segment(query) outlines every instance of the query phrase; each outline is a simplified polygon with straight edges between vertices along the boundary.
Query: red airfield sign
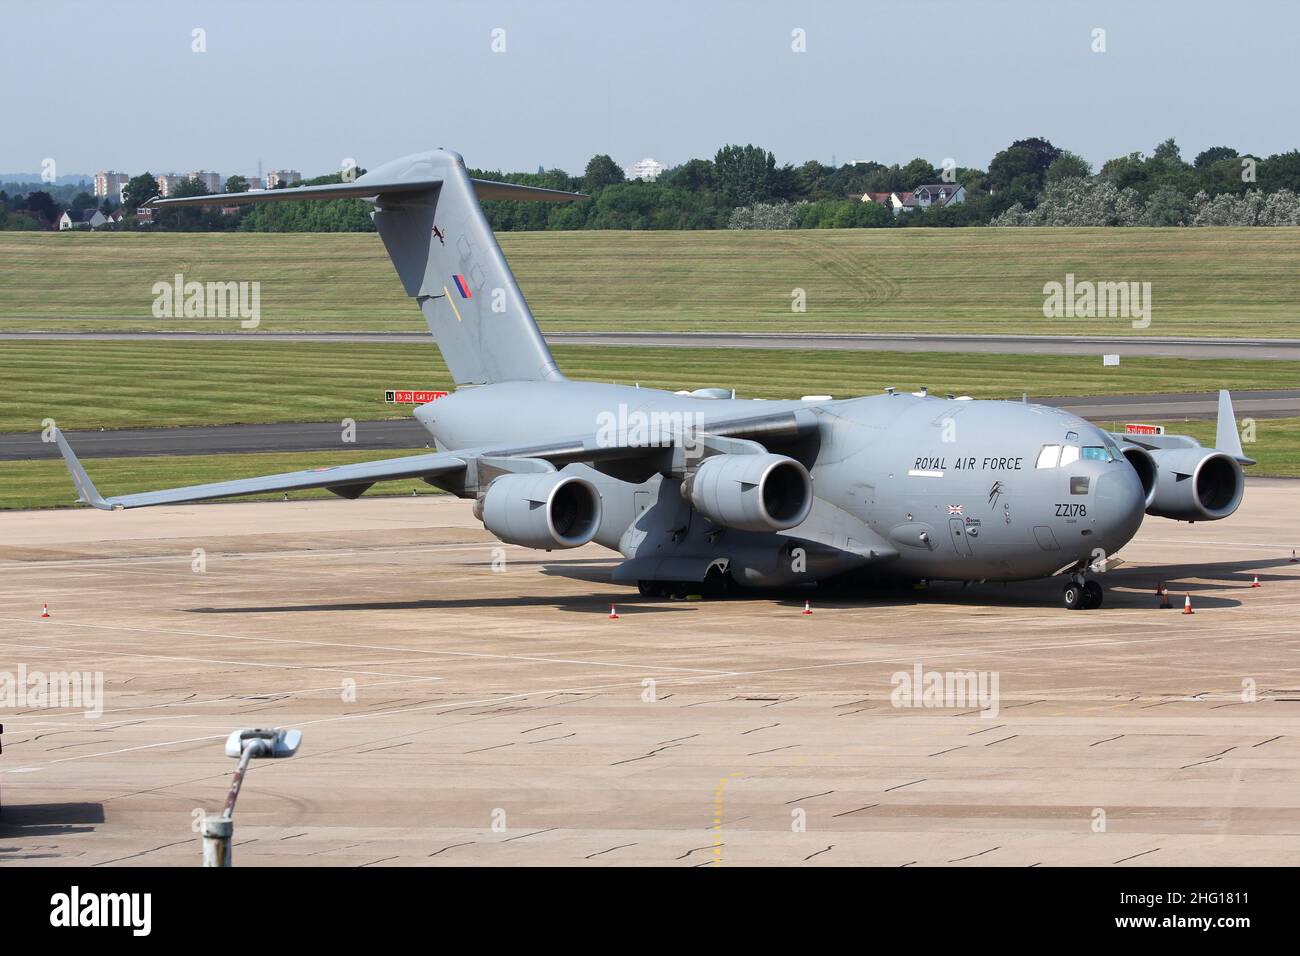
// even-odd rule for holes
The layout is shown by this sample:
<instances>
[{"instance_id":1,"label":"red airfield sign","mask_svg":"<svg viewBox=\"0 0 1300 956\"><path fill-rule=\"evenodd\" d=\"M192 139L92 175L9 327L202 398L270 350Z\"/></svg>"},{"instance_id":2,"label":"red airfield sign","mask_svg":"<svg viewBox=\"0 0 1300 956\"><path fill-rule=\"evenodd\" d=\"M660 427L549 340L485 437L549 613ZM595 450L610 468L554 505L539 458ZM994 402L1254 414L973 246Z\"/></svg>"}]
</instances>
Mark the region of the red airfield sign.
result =
<instances>
[{"instance_id":1,"label":"red airfield sign","mask_svg":"<svg viewBox=\"0 0 1300 956\"><path fill-rule=\"evenodd\" d=\"M1126 423L1125 430L1125 434L1156 435L1161 435L1165 434L1165 429L1163 425L1139 423Z\"/></svg>"},{"instance_id":2,"label":"red airfield sign","mask_svg":"<svg viewBox=\"0 0 1300 956\"><path fill-rule=\"evenodd\" d=\"M391 389L385 391L385 402L392 404L424 404L447 396L449 392L442 390L401 390Z\"/></svg>"}]
</instances>

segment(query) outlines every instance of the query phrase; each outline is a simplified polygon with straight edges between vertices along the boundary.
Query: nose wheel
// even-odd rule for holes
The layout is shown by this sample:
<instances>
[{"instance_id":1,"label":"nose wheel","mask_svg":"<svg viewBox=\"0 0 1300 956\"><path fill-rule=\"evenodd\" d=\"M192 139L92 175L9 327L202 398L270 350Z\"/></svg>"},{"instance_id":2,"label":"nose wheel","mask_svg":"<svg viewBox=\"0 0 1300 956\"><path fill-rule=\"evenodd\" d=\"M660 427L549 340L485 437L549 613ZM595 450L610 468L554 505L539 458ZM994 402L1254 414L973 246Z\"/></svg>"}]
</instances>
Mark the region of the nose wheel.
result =
<instances>
[{"instance_id":1,"label":"nose wheel","mask_svg":"<svg viewBox=\"0 0 1300 956\"><path fill-rule=\"evenodd\" d=\"M1103 602L1103 590L1098 582L1091 580L1072 581L1066 585L1063 594L1063 603L1066 608L1072 610L1099 608Z\"/></svg>"}]
</instances>

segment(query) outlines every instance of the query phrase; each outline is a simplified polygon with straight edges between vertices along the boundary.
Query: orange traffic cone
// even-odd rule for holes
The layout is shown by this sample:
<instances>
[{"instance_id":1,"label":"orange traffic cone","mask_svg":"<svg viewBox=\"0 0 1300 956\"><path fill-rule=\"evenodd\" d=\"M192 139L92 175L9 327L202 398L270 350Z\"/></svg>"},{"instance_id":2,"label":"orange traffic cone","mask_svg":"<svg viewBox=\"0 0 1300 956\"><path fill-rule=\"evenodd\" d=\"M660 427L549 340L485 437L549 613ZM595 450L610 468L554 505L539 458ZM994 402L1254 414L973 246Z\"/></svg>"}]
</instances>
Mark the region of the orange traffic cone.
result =
<instances>
[{"instance_id":1,"label":"orange traffic cone","mask_svg":"<svg viewBox=\"0 0 1300 956\"><path fill-rule=\"evenodd\" d=\"M50 618L51 616L48 610L48 603L43 603L42 609L41 618Z\"/></svg>"},{"instance_id":2,"label":"orange traffic cone","mask_svg":"<svg viewBox=\"0 0 1300 956\"><path fill-rule=\"evenodd\" d=\"M804 609L802 613L804 615L810 615L813 613L810 606L810 601L806 599Z\"/></svg>"},{"instance_id":3,"label":"orange traffic cone","mask_svg":"<svg viewBox=\"0 0 1300 956\"><path fill-rule=\"evenodd\" d=\"M618 620L619 616L616 611L615 605L611 604L608 619L613 620Z\"/></svg>"},{"instance_id":4,"label":"orange traffic cone","mask_svg":"<svg viewBox=\"0 0 1300 956\"><path fill-rule=\"evenodd\" d=\"M1182 614L1189 615L1194 613L1190 599L1190 595L1185 595L1185 602Z\"/></svg>"},{"instance_id":5,"label":"orange traffic cone","mask_svg":"<svg viewBox=\"0 0 1300 956\"><path fill-rule=\"evenodd\" d=\"M1261 587L1259 580L1257 575L1254 576L1252 585L1249 587L1253 588L1257 588Z\"/></svg>"}]
</instances>

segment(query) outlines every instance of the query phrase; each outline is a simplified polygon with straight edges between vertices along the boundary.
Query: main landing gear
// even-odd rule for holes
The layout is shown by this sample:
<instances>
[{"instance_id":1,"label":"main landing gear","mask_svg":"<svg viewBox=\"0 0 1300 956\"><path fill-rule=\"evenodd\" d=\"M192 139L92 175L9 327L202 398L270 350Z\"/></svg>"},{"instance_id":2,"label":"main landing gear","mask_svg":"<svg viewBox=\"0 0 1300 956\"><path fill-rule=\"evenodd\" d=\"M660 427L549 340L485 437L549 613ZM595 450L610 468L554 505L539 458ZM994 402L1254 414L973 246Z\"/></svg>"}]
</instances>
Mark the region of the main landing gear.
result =
<instances>
[{"instance_id":1,"label":"main landing gear","mask_svg":"<svg viewBox=\"0 0 1300 956\"><path fill-rule=\"evenodd\" d=\"M705 597L726 597L734 591L735 586L727 568L720 564L714 564L707 570L703 581L689 582L651 580L638 580L638 586L640 594L647 597L672 597L681 599L695 593Z\"/></svg>"},{"instance_id":2,"label":"main landing gear","mask_svg":"<svg viewBox=\"0 0 1300 956\"><path fill-rule=\"evenodd\" d=\"M1093 580L1084 579L1081 575L1076 575L1065 587L1063 594L1063 602L1065 607L1071 610L1099 608L1103 602L1103 590L1100 584Z\"/></svg>"}]
</instances>

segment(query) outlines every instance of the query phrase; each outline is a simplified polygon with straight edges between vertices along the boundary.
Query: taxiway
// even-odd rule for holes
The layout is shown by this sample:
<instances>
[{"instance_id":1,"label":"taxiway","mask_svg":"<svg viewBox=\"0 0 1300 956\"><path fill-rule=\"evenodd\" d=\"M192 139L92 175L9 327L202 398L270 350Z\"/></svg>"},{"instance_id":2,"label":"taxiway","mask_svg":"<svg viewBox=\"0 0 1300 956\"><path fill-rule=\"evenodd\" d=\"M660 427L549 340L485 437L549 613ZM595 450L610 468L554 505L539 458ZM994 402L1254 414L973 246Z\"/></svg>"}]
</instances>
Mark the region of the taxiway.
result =
<instances>
[{"instance_id":1,"label":"taxiway","mask_svg":"<svg viewBox=\"0 0 1300 956\"><path fill-rule=\"evenodd\" d=\"M713 603L646 599L607 581L616 556L595 547L546 554L499 546L471 517L468 503L440 497L195 505L117 513L71 510L0 513L0 672L73 670L104 674L104 714L92 719L73 709L0 709L0 863L197 866L196 812L219 809L234 763L221 752L226 733L243 726L294 726L305 733L297 758L253 763L236 816L235 865L261 865L1062 865L1293 864L1300 855L1300 566L1286 560L1300 540L1294 481L1251 479L1241 512L1224 523L1188 525L1150 519L1106 580L1107 606L1087 613L1059 608L1059 582L933 589L853 602L812 593L813 615L802 615L803 593ZM923 671L997 674L997 715L971 707L900 708L890 703L896 673ZM1156 609L1157 581L1169 580L1177 604L1191 594L1195 615Z\"/></svg>"}]
</instances>

